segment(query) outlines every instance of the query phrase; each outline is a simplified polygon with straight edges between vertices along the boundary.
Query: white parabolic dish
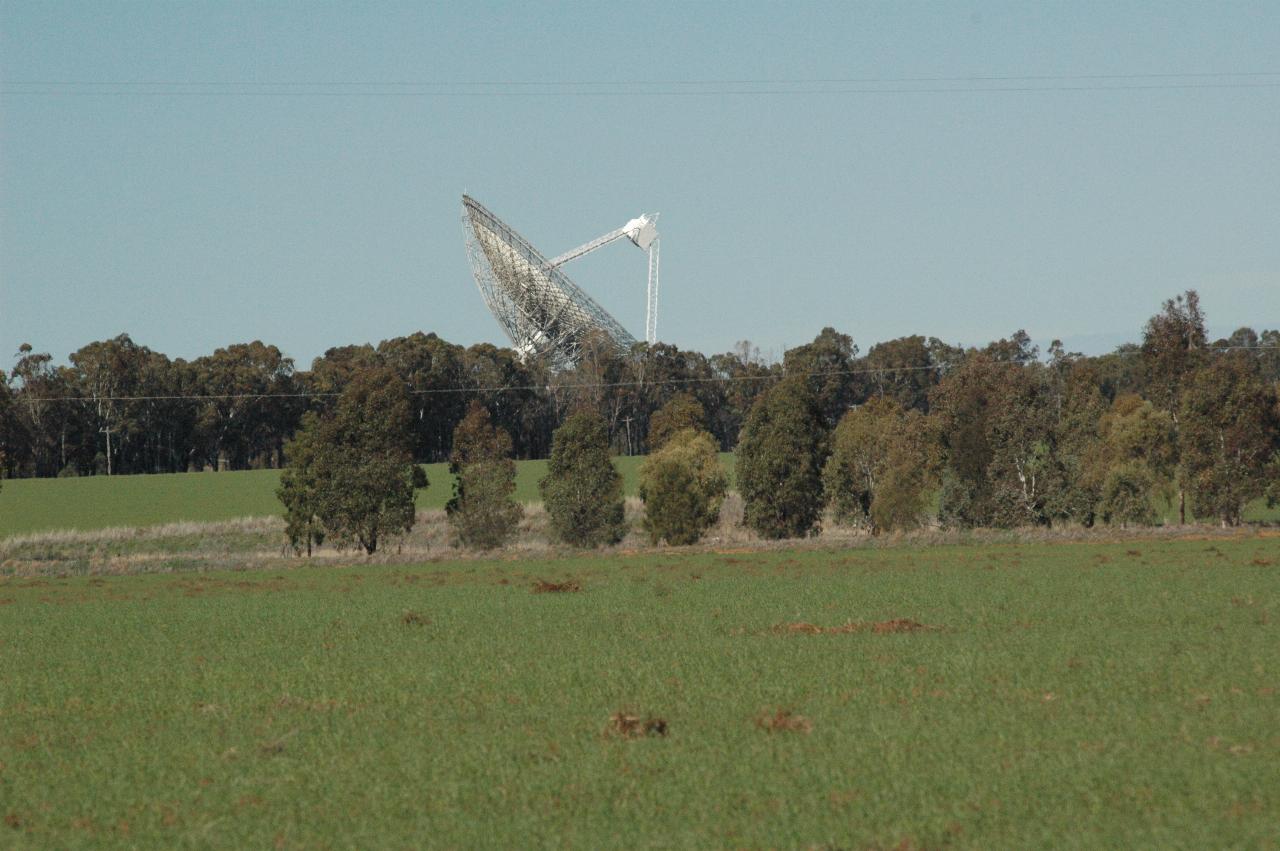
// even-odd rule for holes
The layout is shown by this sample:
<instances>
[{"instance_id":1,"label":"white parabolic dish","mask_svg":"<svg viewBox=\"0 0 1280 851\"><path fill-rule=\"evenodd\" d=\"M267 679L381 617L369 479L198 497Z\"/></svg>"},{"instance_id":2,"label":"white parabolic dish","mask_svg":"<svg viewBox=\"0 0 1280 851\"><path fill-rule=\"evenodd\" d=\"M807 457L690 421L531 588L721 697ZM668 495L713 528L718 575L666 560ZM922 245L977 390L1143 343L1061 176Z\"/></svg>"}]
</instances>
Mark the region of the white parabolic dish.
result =
<instances>
[{"instance_id":1,"label":"white parabolic dish","mask_svg":"<svg viewBox=\"0 0 1280 851\"><path fill-rule=\"evenodd\" d=\"M544 359L554 368L570 368L579 361L584 345L605 341L625 351L637 342L610 314L568 278L560 268L565 259L548 260L522 236L473 199L463 195L464 235L472 271L485 303L501 325L522 359ZM647 249L658 238L653 218L642 216L614 232Z\"/></svg>"}]
</instances>

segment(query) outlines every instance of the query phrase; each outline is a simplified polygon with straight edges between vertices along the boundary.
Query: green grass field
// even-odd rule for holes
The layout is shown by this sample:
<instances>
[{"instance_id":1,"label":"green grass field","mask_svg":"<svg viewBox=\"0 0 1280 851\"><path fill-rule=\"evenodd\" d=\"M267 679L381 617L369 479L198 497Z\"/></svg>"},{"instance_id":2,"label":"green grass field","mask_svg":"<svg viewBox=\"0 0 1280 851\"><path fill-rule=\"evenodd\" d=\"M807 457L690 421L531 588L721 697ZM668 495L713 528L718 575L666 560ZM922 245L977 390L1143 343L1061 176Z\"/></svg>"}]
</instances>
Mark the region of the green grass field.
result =
<instances>
[{"instance_id":1,"label":"green grass field","mask_svg":"<svg viewBox=\"0 0 1280 851\"><path fill-rule=\"evenodd\" d=\"M7 847L911 847L1277 847L1280 806L1280 540L1258 536L1233 540L889 548L852 551L586 556L549 562L492 562L54 579L0 578L0 845ZM665 721L667 732L630 739L608 731L618 712ZM581 583L580 593L530 593L538 578ZM873 623L913 620L927 629L880 634Z\"/></svg>"},{"instance_id":2,"label":"green grass field","mask_svg":"<svg viewBox=\"0 0 1280 851\"><path fill-rule=\"evenodd\" d=\"M215 473L6 480L0 490L0 537L51 529L89 530L118 526L145 526L181 521L217 521L249 516L276 515L282 511L274 493L278 483L278 470ZM417 495L420 508L443 508L452 494L452 478L445 464L424 465L431 485ZM517 497L524 502L540 501L538 483L546 474L546 460L517 462ZM640 457L620 457L614 460L623 477L628 496L637 492ZM720 457L731 475L733 455L726 453Z\"/></svg>"},{"instance_id":3,"label":"green grass field","mask_svg":"<svg viewBox=\"0 0 1280 851\"><path fill-rule=\"evenodd\" d=\"M221 473L196 473L164 475L5 480L0 491L0 537L54 529L89 530L120 526L148 526L187 520L209 522L252 516L277 515L281 510L275 495L279 471L265 470ZM417 495L420 508L442 508L452 494L452 479L445 464L424 465L431 485ZM546 474L546 461L522 461L517 463L517 497L524 502L540 501L538 483ZM619 457L614 460L623 477L627 495L637 492L640 457ZM1259 499L1246 510L1246 521L1280 523L1280 506L1269 508ZM1177 511L1166 501L1162 501L1158 513L1172 523ZM732 481L735 457L729 452L719 456Z\"/></svg>"}]
</instances>

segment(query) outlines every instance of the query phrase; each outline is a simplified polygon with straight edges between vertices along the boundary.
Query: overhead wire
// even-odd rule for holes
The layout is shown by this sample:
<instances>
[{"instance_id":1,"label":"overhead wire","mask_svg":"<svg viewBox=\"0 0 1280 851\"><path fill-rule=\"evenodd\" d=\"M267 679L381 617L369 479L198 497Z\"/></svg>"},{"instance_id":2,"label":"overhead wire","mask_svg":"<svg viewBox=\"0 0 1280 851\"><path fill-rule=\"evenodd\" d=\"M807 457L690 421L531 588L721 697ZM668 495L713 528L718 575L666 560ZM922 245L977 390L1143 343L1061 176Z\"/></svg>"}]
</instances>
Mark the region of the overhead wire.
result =
<instances>
[{"instance_id":1,"label":"overhead wire","mask_svg":"<svg viewBox=\"0 0 1280 851\"><path fill-rule=\"evenodd\" d=\"M399 80L389 81L131 80L17 79L0 80L0 95L36 95L250 97L599 97L653 96L670 97L819 95L824 94L916 94L1081 91L1128 91L1198 89L1280 89L1280 71L1216 71L1101 74L836 77L736 79L719 78L628 80Z\"/></svg>"}]
</instances>

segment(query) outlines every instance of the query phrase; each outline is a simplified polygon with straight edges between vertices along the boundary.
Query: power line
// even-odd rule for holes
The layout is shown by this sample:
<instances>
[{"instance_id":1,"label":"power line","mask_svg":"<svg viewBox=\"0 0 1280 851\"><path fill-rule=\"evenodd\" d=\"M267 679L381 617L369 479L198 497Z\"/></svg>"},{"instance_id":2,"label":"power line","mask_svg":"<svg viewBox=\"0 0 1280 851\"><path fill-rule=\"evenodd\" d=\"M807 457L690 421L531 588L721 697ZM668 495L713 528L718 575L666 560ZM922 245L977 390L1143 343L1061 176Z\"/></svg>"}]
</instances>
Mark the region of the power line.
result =
<instances>
[{"instance_id":1,"label":"power line","mask_svg":"<svg viewBox=\"0 0 1280 851\"><path fill-rule=\"evenodd\" d=\"M943 362L930 365L819 371L806 373L782 373L771 371L761 375L720 376L608 382L547 383L523 385L459 386L410 390L408 395L415 396L594 389L614 389L630 387L661 386L772 380L790 377L817 378L862 375L871 375L944 370L960 364ZM38 397L25 400L32 402L87 402L202 401L223 401L241 399L302 398L334 398L342 394L335 391L302 391L287 393L168 394L163 395ZM1265 350L1280 350L1280 345L1229 345L1225 346L1205 347L1206 351L1222 352L1236 350L1258 351ZM1116 351L1098 357L1139 355L1141 351Z\"/></svg>"},{"instance_id":2,"label":"power line","mask_svg":"<svg viewBox=\"0 0 1280 851\"><path fill-rule=\"evenodd\" d=\"M0 89L0 96L72 96L159 97L389 98L520 98L541 97L574 98L661 97L698 98L703 97L767 97L845 95L919 95L944 94L1172 91L1181 90L1263 90L1280 89L1280 82L1252 83L1162 83L1129 85L1007 86L987 86L892 88L725 89L673 90L650 89L620 90L458 91L424 90L413 91L359 90L275 90L271 91L174 89L166 90L74 89Z\"/></svg>"},{"instance_id":3,"label":"power line","mask_svg":"<svg viewBox=\"0 0 1280 851\"><path fill-rule=\"evenodd\" d=\"M999 75L730 79L577 80L383 81L194 81L172 80L129 81L55 80L0 80L0 95L73 96L242 97L435 97L443 98L528 97L621 97L796 96L800 95L1000 93L1280 88L1280 71L1219 72L1034 75Z\"/></svg>"},{"instance_id":4,"label":"power line","mask_svg":"<svg viewBox=\"0 0 1280 851\"><path fill-rule=\"evenodd\" d=\"M1215 71L1105 74L924 76L736 79L730 78L692 78L588 80L498 80L284 81L236 80L210 81L186 80L0 80L1 85L87 87L277 87L281 88L360 87L476 88L483 87L606 87L627 88L669 86L775 86L877 84L1082 81L1250 78L1280 78L1280 71Z\"/></svg>"}]
</instances>

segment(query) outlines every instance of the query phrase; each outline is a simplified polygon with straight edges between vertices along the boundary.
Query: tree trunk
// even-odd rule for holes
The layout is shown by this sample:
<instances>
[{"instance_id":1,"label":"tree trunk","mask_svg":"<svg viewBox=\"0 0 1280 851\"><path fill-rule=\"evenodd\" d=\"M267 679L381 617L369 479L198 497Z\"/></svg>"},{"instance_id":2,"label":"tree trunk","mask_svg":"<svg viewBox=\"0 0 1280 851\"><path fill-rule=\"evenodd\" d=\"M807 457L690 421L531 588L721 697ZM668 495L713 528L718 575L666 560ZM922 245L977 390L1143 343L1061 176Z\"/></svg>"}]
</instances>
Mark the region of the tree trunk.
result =
<instances>
[{"instance_id":1,"label":"tree trunk","mask_svg":"<svg viewBox=\"0 0 1280 851\"><path fill-rule=\"evenodd\" d=\"M1186 525L1186 504L1185 491L1181 486L1178 491L1179 499L1179 525Z\"/></svg>"}]
</instances>

